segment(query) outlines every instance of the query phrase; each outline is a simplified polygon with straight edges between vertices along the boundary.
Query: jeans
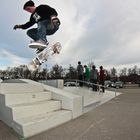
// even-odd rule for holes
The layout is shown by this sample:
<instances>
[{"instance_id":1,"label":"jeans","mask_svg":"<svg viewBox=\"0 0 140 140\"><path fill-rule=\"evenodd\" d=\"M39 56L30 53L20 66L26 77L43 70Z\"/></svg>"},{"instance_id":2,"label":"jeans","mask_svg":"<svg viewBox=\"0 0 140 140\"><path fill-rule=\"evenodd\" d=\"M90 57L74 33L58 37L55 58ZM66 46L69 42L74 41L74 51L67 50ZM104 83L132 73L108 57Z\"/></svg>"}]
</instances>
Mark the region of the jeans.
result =
<instances>
[{"instance_id":1,"label":"jeans","mask_svg":"<svg viewBox=\"0 0 140 140\"><path fill-rule=\"evenodd\" d=\"M80 81L79 82L79 86L82 87L83 85L83 81L82 83L83 79L83 75L81 73L78 77L78 78Z\"/></svg>"},{"instance_id":2,"label":"jeans","mask_svg":"<svg viewBox=\"0 0 140 140\"><path fill-rule=\"evenodd\" d=\"M97 91L97 87L98 89L97 84L97 79L91 79L90 82L93 83L92 87L93 91Z\"/></svg>"},{"instance_id":3,"label":"jeans","mask_svg":"<svg viewBox=\"0 0 140 140\"><path fill-rule=\"evenodd\" d=\"M37 28L33 28L28 30L27 33L27 35L33 39L35 41L39 40L43 40L43 41L47 42L47 38L46 35L51 35L55 33L59 28L59 24L54 24L49 21L51 20L43 20L45 21L41 21L37 23Z\"/></svg>"},{"instance_id":4,"label":"jeans","mask_svg":"<svg viewBox=\"0 0 140 140\"><path fill-rule=\"evenodd\" d=\"M103 86L100 87L102 88L102 92L105 92L104 81L103 80L98 83Z\"/></svg>"}]
</instances>

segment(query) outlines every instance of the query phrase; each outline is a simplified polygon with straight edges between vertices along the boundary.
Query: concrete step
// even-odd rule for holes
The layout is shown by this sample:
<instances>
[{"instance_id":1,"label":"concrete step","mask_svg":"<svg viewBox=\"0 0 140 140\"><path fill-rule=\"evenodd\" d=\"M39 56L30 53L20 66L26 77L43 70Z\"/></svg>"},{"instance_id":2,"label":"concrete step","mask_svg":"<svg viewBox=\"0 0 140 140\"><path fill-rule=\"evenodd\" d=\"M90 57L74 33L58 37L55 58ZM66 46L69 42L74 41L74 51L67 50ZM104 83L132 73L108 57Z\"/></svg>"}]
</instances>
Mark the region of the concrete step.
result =
<instances>
[{"instance_id":1,"label":"concrete step","mask_svg":"<svg viewBox=\"0 0 140 140\"><path fill-rule=\"evenodd\" d=\"M33 93L36 92L43 92L44 90L43 86L40 84L34 84L20 83L15 83L17 84L13 83L1 83L1 89L0 87L1 94L10 93L24 93L28 92L26 93L33 92Z\"/></svg>"},{"instance_id":2,"label":"concrete step","mask_svg":"<svg viewBox=\"0 0 140 140\"><path fill-rule=\"evenodd\" d=\"M19 93L21 94L15 93L8 93L4 94L5 98L5 103L7 106L10 105L14 105L18 104L29 103L38 101L49 100L51 99L51 92L38 92L32 93L32 92L30 93Z\"/></svg>"},{"instance_id":3,"label":"concrete step","mask_svg":"<svg viewBox=\"0 0 140 140\"><path fill-rule=\"evenodd\" d=\"M49 101L47 100L43 101L41 101L32 103L28 103L16 105L10 105L9 108L11 108L13 115L13 120L15 120L19 118L23 118L35 115L49 112L61 109L61 103L60 101L50 100Z\"/></svg>"},{"instance_id":4,"label":"concrete step","mask_svg":"<svg viewBox=\"0 0 140 140\"><path fill-rule=\"evenodd\" d=\"M12 126L14 130L22 136L27 137L29 137L44 131L54 127L68 121L72 119L72 112L67 110L61 110L52 112L49 113L39 114L35 116L29 116L31 117L17 119L13 124Z\"/></svg>"}]
</instances>

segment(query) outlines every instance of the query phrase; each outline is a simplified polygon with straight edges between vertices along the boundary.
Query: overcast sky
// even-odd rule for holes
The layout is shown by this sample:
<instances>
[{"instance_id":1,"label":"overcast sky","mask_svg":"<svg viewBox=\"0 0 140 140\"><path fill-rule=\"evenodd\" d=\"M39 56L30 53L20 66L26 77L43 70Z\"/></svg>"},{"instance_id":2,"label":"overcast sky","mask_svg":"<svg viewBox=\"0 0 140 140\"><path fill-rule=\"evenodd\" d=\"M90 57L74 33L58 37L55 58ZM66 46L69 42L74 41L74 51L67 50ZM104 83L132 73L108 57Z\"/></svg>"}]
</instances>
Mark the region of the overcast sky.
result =
<instances>
[{"instance_id":1,"label":"overcast sky","mask_svg":"<svg viewBox=\"0 0 140 140\"><path fill-rule=\"evenodd\" d=\"M61 23L60 29L56 33L56 34L48 37L49 44L53 44L57 41L61 42L62 46L62 50L60 55L51 58L46 64L50 67L57 63L62 66L67 67L71 64L71 65L76 66L79 59L83 64L87 64L93 61L98 68L101 64L106 68L110 68L114 67L119 68L126 67L130 67L135 65L139 66L140 54L140 0L85 0L87 1L79 0L34 0L37 6L40 4L47 4L55 8L58 12ZM26 34L26 30L13 30L13 26L16 24L21 24L25 23L29 20L30 14L23 10L23 6L26 0L1 0L0 11L0 69L4 69L10 66L17 66L23 64L28 64L35 55L35 50L28 48L28 44L31 40Z\"/></svg>"}]
</instances>

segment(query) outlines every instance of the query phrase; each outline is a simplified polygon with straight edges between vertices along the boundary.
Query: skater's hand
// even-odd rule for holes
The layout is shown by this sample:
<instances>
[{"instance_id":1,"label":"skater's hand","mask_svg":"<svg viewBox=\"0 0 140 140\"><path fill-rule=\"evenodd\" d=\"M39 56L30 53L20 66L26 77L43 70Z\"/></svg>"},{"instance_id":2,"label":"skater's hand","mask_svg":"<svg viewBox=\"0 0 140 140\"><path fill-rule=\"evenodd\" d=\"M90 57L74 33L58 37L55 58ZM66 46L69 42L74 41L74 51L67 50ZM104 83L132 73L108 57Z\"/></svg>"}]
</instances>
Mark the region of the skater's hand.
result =
<instances>
[{"instance_id":1,"label":"skater's hand","mask_svg":"<svg viewBox=\"0 0 140 140\"><path fill-rule=\"evenodd\" d=\"M16 25L12 28L15 30L22 27L20 26L22 25Z\"/></svg>"}]
</instances>

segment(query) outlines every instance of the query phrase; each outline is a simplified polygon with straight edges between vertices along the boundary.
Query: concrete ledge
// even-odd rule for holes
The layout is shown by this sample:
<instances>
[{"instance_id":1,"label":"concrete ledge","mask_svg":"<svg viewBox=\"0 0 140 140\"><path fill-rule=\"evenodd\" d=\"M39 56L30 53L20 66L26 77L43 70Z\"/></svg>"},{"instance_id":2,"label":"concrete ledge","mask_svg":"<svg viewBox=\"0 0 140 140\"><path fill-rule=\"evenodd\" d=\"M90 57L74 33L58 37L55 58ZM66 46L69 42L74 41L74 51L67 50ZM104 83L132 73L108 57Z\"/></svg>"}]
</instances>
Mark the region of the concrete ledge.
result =
<instances>
[{"instance_id":1,"label":"concrete ledge","mask_svg":"<svg viewBox=\"0 0 140 140\"><path fill-rule=\"evenodd\" d=\"M52 92L52 99L59 100L62 102L62 108L65 109L71 110L73 115L73 118L75 118L83 114L83 101L82 96L74 95L61 89L60 89L46 85L44 83L43 87L44 85L44 89L46 89Z\"/></svg>"},{"instance_id":2,"label":"concrete ledge","mask_svg":"<svg viewBox=\"0 0 140 140\"><path fill-rule=\"evenodd\" d=\"M55 79L57 80L40 80L39 82L44 84L58 88L62 89L64 86L64 80L60 79Z\"/></svg>"},{"instance_id":3,"label":"concrete ledge","mask_svg":"<svg viewBox=\"0 0 140 140\"><path fill-rule=\"evenodd\" d=\"M11 127L11 121L13 120L12 111L11 109L6 107L5 104L5 96L2 94L0 94L0 120L1 120L7 124L7 125Z\"/></svg>"}]
</instances>

